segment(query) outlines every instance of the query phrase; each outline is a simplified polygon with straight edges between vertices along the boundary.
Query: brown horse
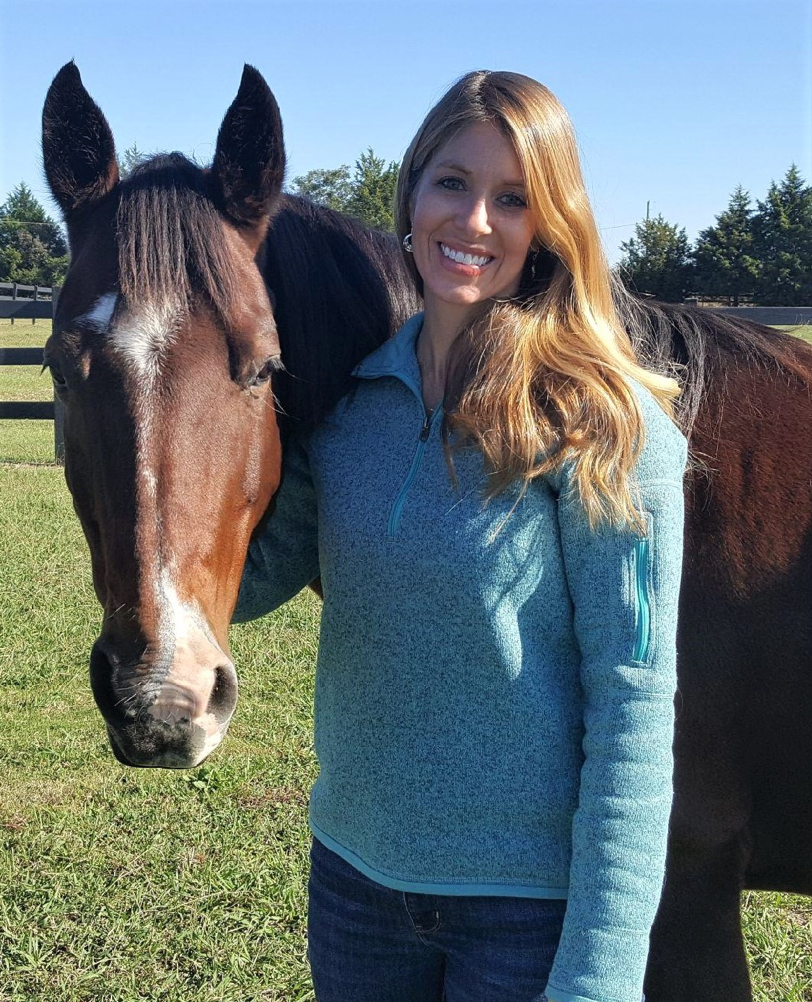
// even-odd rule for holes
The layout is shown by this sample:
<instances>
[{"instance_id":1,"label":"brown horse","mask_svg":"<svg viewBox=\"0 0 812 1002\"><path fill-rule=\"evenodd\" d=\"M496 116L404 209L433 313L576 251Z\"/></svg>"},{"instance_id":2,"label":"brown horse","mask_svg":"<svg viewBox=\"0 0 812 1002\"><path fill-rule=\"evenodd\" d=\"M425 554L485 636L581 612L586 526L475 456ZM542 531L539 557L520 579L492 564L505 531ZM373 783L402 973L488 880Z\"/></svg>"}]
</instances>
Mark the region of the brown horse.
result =
<instances>
[{"instance_id":1,"label":"brown horse","mask_svg":"<svg viewBox=\"0 0 812 1002\"><path fill-rule=\"evenodd\" d=\"M394 241L317 207L280 195L284 158L279 110L260 75L249 68L221 127L212 169L201 170L177 154L153 160L119 182L111 131L71 64L59 71L43 111L46 175L67 221L73 257L45 357L66 407L66 477L92 553L94 581L104 612L103 629L91 656L91 682L117 756L127 764L187 767L200 762L221 739L236 701L236 677L228 653L226 633L250 536L268 507L279 478L280 438L269 380L273 380L281 427L315 425L351 385L350 369L416 309ZM812 892L812 352L799 341L768 329L685 308L642 303L621 294L618 303L643 359L653 368L684 365L680 418L696 461L687 493L687 530L679 631L675 795L665 887L652 935L646 986L647 1002L691 1002L710 993L716 1002L748 1002L751 995L738 911L742 887Z\"/></svg>"}]
</instances>

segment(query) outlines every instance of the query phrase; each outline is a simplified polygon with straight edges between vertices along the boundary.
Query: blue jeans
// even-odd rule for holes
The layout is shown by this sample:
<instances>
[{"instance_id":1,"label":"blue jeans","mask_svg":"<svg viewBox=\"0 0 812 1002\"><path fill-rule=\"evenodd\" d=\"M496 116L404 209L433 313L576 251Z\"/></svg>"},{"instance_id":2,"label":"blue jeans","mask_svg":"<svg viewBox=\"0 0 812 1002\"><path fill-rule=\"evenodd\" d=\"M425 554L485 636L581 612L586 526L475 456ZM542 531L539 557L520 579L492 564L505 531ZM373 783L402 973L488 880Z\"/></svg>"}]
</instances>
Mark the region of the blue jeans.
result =
<instances>
[{"instance_id":1,"label":"blue jeans","mask_svg":"<svg viewBox=\"0 0 812 1002\"><path fill-rule=\"evenodd\" d=\"M438 895L404 892L388 888L370 879L314 838L311 851L311 870L309 882L308 951L317 1002L541 1002L560 937L567 900L536 898Z\"/></svg>"}]
</instances>

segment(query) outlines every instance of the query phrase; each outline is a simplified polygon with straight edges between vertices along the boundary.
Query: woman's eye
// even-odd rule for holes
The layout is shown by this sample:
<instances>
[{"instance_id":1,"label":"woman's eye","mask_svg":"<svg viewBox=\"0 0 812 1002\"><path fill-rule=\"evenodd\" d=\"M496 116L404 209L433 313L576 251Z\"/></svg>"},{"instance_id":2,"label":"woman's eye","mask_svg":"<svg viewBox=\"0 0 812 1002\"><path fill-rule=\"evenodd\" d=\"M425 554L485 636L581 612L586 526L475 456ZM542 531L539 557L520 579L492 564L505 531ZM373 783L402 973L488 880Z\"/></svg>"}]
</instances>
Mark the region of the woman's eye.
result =
<instances>
[{"instance_id":1,"label":"woman's eye","mask_svg":"<svg viewBox=\"0 0 812 1002\"><path fill-rule=\"evenodd\" d=\"M501 197L501 202L509 208L525 208L527 205L526 200L521 196L515 193L507 193Z\"/></svg>"},{"instance_id":2,"label":"woman's eye","mask_svg":"<svg viewBox=\"0 0 812 1002\"><path fill-rule=\"evenodd\" d=\"M439 186L452 191L462 190L464 186L464 183L461 178L452 176L442 178L437 182Z\"/></svg>"}]
</instances>

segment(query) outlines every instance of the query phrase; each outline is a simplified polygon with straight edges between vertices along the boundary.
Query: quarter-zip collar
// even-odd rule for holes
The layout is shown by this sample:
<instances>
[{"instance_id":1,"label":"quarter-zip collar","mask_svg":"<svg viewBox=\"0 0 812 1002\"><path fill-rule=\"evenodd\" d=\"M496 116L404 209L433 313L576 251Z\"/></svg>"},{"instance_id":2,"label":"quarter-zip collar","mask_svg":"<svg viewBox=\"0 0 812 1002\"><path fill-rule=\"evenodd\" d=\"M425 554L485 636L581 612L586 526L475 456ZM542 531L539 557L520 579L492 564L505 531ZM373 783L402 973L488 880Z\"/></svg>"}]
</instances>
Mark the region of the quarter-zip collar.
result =
<instances>
[{"instance_id":1,"label":"quarter-zip collar","mask_svg":"<svg viewBox=\"0 0 812 1002\"><path fill-rule=\"evenodd\" d=\"M420 312L411 317L395 334L359 363L353 371L353 375L366 379L372 379L384 376L393 376L399 378L415 393L422 404L422 384L419 366L416 355L416 342L423 325L424 314Z\"/></svg>"},{"instance_id":2,"label":"quarter-zip collar","mask_svg":"<svg viewBox=\"0 0 812 1002\"><path fill-rule=\"evenodd\" d=\"M405 323L395 335L363 360L353 371L353 375L365 379L373 379L381 377L394 377L401 381L413 393L422 415L421 425L410 467L393 503L387 525L387 537L392 539L396 537L406 499L422 465L424 455L432 430L440 423L443 412L442 399L431 415L426 412L423 400L421 375L416 353L416 342L422 328L424 317L423 313L418 313Z\"/></svg>"}]
</instances>

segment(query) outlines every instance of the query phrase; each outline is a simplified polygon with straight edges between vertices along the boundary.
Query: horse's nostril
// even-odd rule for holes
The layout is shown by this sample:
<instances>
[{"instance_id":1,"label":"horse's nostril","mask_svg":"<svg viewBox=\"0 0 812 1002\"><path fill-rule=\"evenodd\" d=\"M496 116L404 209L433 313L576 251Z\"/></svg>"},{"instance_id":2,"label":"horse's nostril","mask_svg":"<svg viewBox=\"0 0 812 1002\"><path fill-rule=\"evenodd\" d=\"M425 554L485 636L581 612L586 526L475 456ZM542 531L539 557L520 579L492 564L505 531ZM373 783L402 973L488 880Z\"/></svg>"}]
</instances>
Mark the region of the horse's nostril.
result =
<instances>
[{"instance_id":1,"label":"horse's nostril","mask_svg":"<svg viewBox=\"0 0 812 1002\"><path fill-rule=\"evenodd\" d=\"M218 665L215 669L215 680L210 696L207 711L213 715L219 724L225 724L233 712L237 699L237 678L233 665Z\"/></svg>"},{"instance_id":2,"label":"horse's nostril","mask_svg":"<svg viewBox=\"0 0 812 1002\"><path fill-rule=\"evenodd\" d=\"M113 683L114 665L108 652L98 639L91 650L90 661L90 678L93 695L97 704L105 719L108 723L121 721L124 717L122 704L114 690Z\"/></svg>"}]
</instances>

